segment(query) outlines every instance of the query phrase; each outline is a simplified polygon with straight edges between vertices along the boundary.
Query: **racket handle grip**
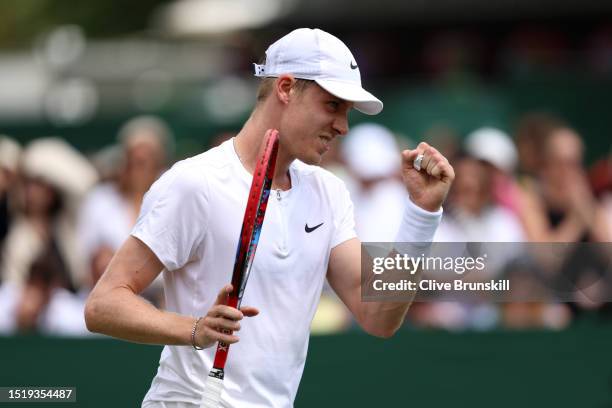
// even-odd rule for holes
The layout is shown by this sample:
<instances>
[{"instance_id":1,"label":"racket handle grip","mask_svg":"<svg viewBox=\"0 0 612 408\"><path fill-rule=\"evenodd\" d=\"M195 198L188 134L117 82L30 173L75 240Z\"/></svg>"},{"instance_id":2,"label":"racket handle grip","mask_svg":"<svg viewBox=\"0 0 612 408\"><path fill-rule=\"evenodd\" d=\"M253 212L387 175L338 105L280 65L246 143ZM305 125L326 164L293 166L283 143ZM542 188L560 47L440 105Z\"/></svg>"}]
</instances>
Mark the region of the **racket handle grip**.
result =
<instances>
[{"instance_id":1,"label":"racket handle grip","mask_svg":"<svg viewBox=\"0 0 612 408\"><path fill-rule=\"evenodd\" d=\"M212 376L208 376L205 385L201 403L199 408L220 408L221 395L223 388L223 380Z\"/></svg>"}]
</instances>

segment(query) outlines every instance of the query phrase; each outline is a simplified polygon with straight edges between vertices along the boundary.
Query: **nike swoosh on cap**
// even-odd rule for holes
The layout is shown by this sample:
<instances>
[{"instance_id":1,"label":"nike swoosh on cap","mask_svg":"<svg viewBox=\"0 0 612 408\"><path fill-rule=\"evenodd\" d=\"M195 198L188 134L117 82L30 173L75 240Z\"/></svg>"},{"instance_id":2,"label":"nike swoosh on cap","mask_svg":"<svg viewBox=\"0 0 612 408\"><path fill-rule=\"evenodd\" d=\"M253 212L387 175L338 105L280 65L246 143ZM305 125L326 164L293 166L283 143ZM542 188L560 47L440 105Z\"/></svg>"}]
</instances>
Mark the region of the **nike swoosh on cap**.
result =
<instances>
[{"instance_id":1,"label":"nike swoosh on cap","mask_svg":"<svg viewBox=\"0 0 612 408\"><path fill-rule=\"evenodd\" d=\"M355 65L352 61L350 64L350 68L353 69L353 70L358 68L357 64L355 62Z\"/></svg>"},{"instance_id":2,"label":"nike swoosh on cap","mask_svg":"<svg viewBox=\"0 0 612 408\"><path fill-rule=\"evenodd\" d=\"M309 227L307 223L305 225L305 231L306 233L310 233L318 228L324 224L324 222L321 223L313 227Z\"/></svg>"}]
</instances>

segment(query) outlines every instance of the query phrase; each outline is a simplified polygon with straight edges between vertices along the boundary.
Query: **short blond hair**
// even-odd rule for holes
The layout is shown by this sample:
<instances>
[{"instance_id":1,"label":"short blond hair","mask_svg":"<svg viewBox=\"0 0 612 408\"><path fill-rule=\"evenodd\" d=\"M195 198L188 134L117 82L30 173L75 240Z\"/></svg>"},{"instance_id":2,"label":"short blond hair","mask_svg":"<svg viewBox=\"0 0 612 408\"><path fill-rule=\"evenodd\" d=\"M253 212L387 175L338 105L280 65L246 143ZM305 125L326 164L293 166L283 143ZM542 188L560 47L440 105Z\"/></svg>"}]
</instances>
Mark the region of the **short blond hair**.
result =
<instances>
[{"instance_id":1,"label":"short blond hair","mask_svg":"<svg viewBox=\"0 0 612 408\"><path fill-rule=\"evenodd\" d=\"M260 83L257 92L257 103L263 102L272 92L276 78L274 77L265 77ZM303 92L309 85L314 82L311 80L301 79L297 78L293 86L295 90L299 93Z\"/></svg>"}]
</instances>

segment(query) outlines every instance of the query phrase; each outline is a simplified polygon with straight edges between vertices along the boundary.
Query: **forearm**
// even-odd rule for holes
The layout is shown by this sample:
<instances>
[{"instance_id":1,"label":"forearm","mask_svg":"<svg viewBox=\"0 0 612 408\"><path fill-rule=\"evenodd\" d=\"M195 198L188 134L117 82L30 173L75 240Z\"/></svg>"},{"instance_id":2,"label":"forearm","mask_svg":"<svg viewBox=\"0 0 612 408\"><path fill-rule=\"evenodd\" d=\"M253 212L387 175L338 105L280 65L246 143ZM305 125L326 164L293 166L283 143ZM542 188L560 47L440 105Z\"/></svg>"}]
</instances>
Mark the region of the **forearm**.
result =
<instances>
[{"instance_id":1,"label":"forearm","mask_svg":"<svg viewBox=\"0 0 612 408\"><path fill-rule=\"evenodd\" d=\"M446 159L434 149L423 143L415 150L402 152L402 167L404 181L411 197L416 197L414 203L411 198L406 205L406 210L400 223L395 248L398 254L420 257L427 253L442 216L442 203L454 178L454 171ZM398 303L395 298L390 302L379 301L371 302L362 302L362 292L368 283L362 282L362 267L367 266L364 262L373 262L363 253L359 239L351 239L332 248L328 269L328 282L352 313L360 324L368 333L383 337L390 337L401 325L416 293L408 294ZM420 157L421 167L417 168L412 164ZM369 279L374 279L374 268L370 268Z\"/></svg>"},{"instance_id":2,"label":"forearm","mask_svg":"<svg viewBox=\"0 0 612 408\"><path fill-rule=\"evenodd\" d=\"M404 302L360 302L359 311L356 315L358 322L365 331L375 336L386 338L391 337L401 326L410 307L412 300Z\"/></svg>"},{"instance_id":3,"label":"forearm","mask_svg":"<svg viewBox=\"0 0 612 408\"><path fill-rule=\"evenodd\" d=\"M409 201L395 240L395 249L387 255L390 259L400 255L420 257L429 252L430 244L441 219L442 213L441 209L435 212L426 211ZM359 302L359 314L364 328L377 332L393 334L401 325L417 292L416 290L403 290L401 302ZM410 281L419 282L422 270L419 268L410 275ZM370 263L369 270L373 270L373 261L369 255L365 254L361 261ZM372 287L373 280L380 279L380 275L370 274L370 282L365 283L365 287ZM404 275L405 271L387 270L384 275L389 276L396 274Z\"/></svg>"},{"instance_id":4,"label":"forearm","mask_svg":"<svg viewBox=\"0 0 612 408\"><path fill-rule=\"evenodd\" d=\"M138 343L170 345L191 345L191 332L195 319L191 317L160 310L155 307L126 287L116 287L102 294L93 292L86 305L85 316L87 327L91 331Z\"/></svg>"},{"instance_id":5,"label":"forearm","mask_svg":"<svg viewBox=\"0 0 612 408\"><path fill-rule=\"evenodd\" d=\"M85 310L85 318L88 330L131 341L152 344L185 345L191 344L191 333L195 319L190 317L159 310L138 295L154 281L164 267L152 251L141 241L133 237L129 237L112 259L107 269L90 294Z\"/></svg>"}]
</instances>

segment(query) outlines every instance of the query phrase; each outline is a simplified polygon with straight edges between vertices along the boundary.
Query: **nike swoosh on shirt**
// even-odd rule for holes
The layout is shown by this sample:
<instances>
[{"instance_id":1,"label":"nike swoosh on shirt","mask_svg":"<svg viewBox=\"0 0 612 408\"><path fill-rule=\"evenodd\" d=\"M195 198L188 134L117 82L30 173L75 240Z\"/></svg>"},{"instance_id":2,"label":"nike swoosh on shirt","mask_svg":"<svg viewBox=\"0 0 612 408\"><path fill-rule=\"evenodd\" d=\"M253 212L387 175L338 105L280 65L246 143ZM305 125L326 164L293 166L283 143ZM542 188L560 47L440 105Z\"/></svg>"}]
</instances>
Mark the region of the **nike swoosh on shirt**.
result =
<instances>
[{"instance_id":1,"label":"nike swoosh on shirt","mask_svg":"<svg viewBox=\"0 0 612 408\"><path fill-rule=\"evenodd\" d=\"M310 233L318 228L324 224L323 222L313 227L309 227L307 223L305 225L305 231L306 233Z\"/></svg>"}]
</instances>

